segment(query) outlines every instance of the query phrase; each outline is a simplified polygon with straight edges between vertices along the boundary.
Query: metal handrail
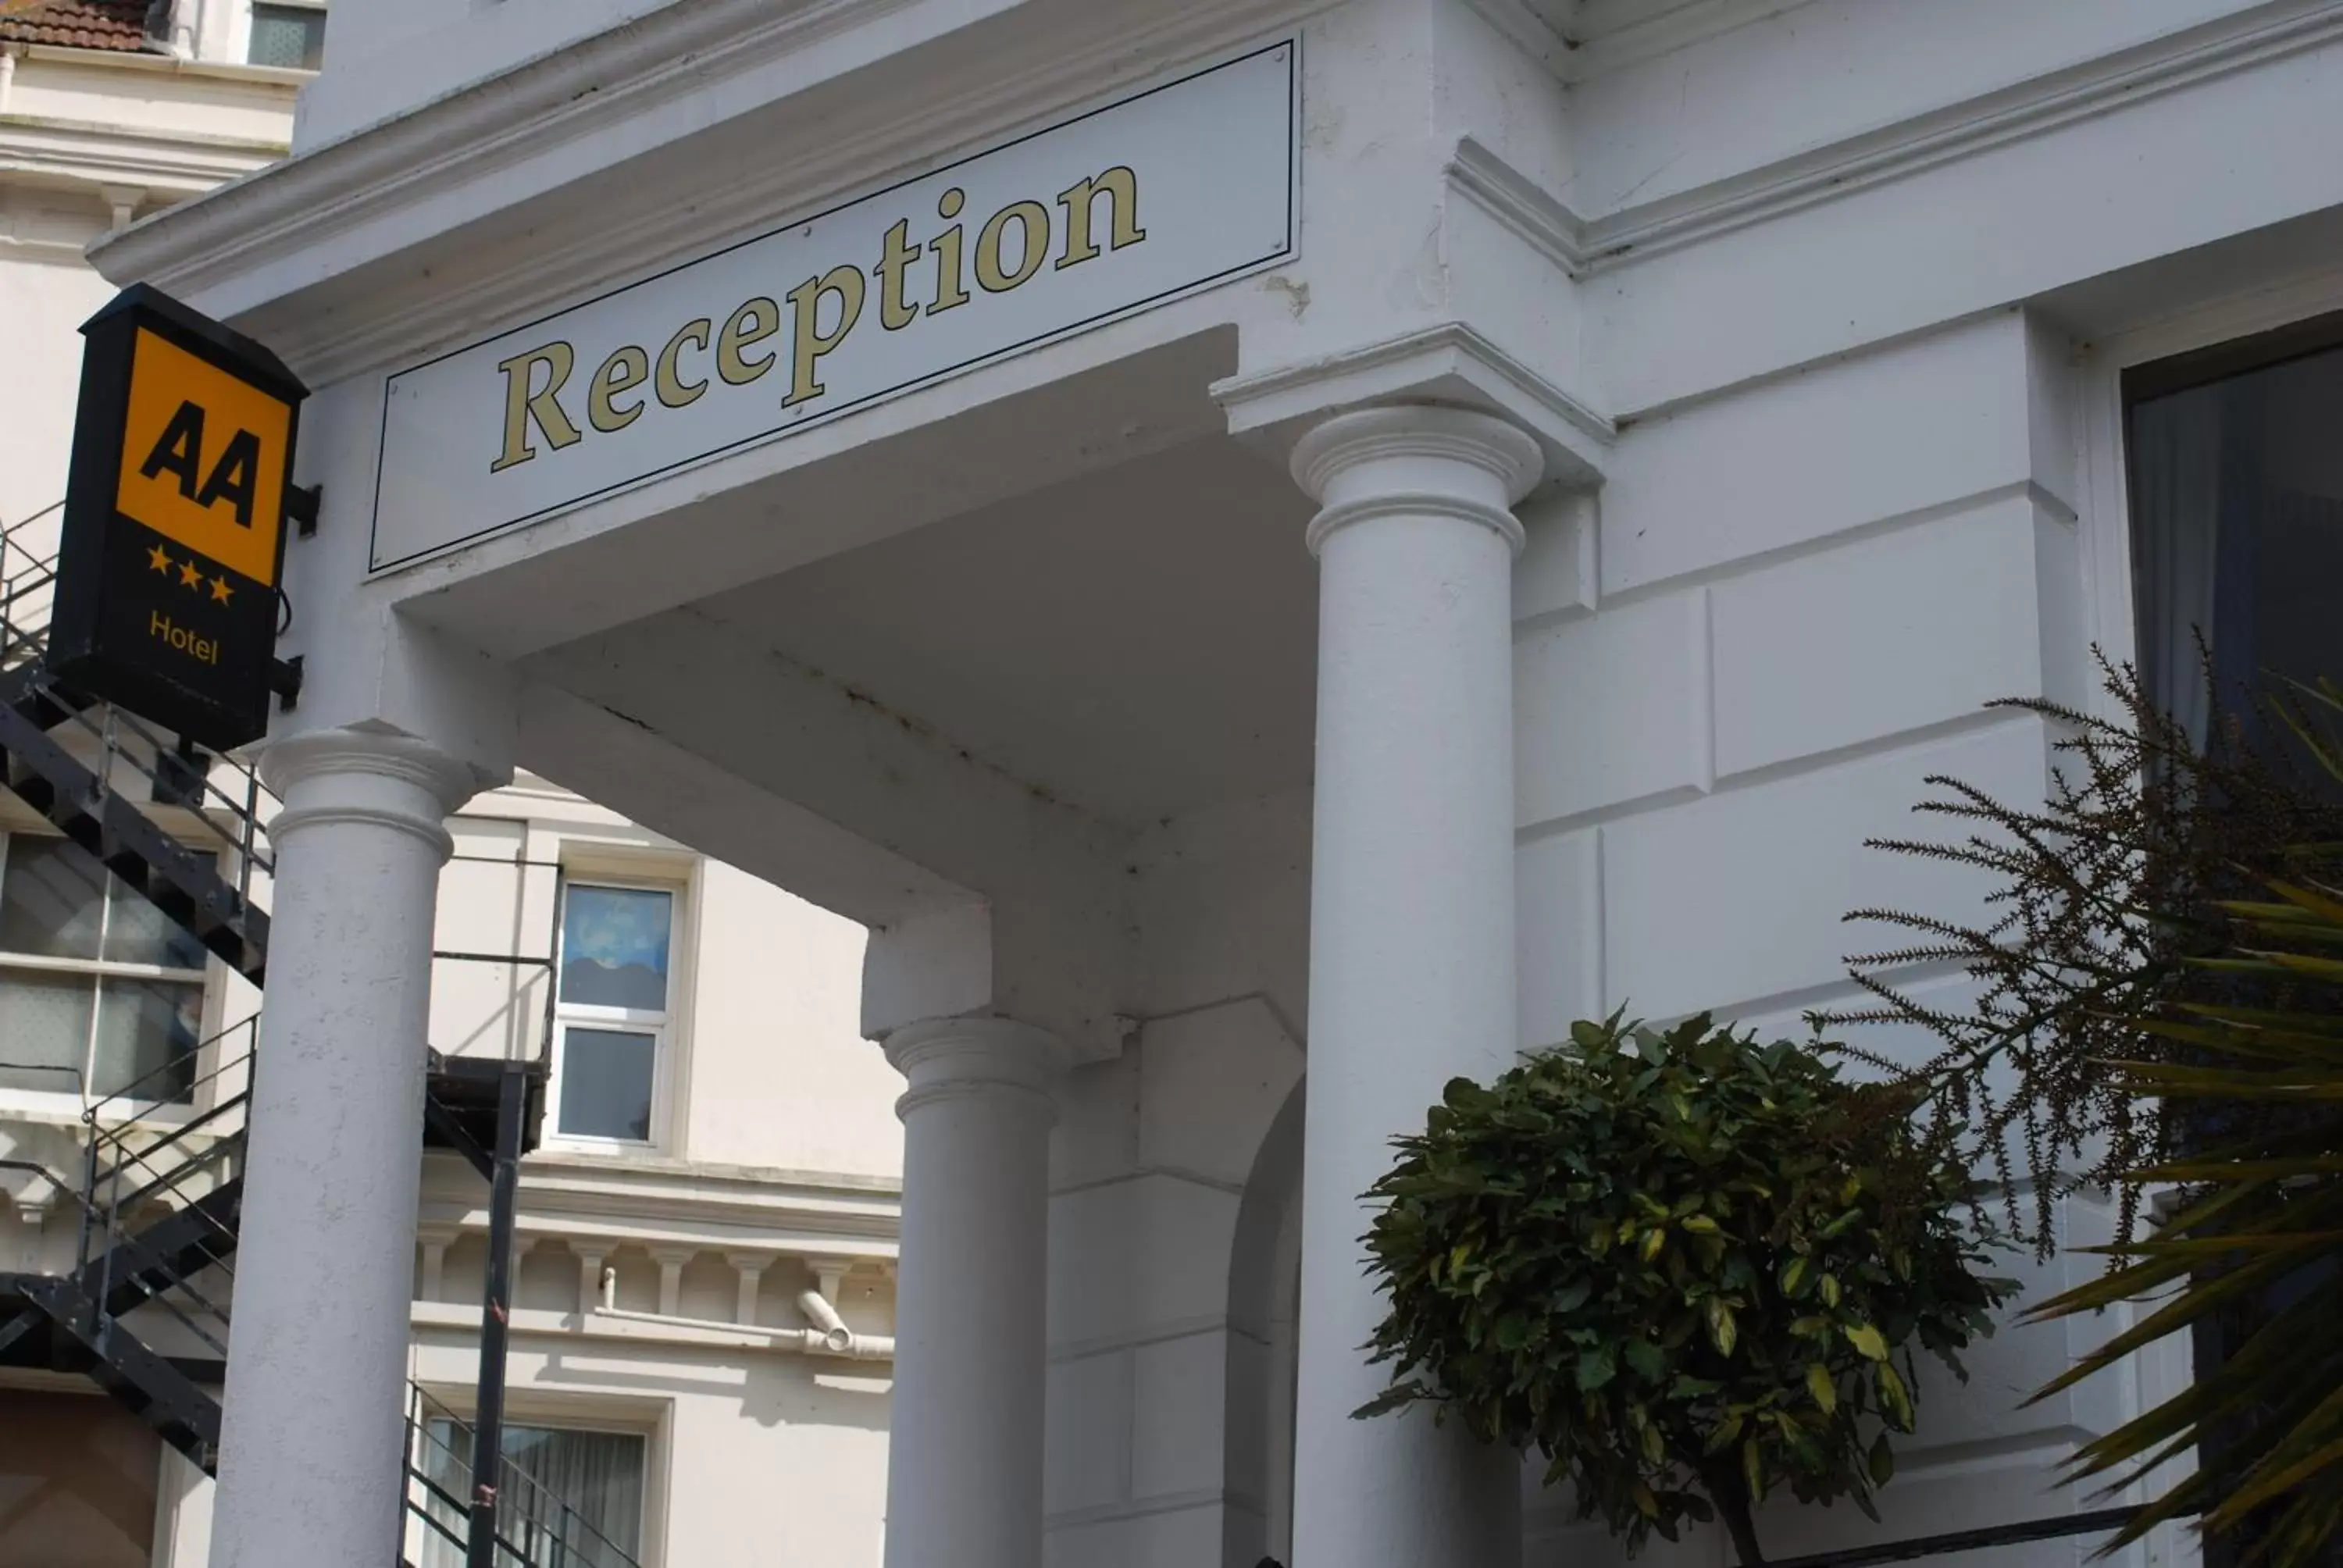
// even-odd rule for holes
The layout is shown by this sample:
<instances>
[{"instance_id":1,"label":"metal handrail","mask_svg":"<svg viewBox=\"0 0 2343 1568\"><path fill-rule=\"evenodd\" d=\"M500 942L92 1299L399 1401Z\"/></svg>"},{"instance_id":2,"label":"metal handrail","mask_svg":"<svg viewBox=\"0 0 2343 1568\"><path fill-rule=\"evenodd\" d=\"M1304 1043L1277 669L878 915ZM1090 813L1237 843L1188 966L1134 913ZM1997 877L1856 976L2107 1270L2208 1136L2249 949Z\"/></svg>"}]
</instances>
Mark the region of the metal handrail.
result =
<instances>
[{"instance_id":1,"label":"metal handrail","mask_svg":"<svg viewBox=\"0 0 2343 1568\"><path fill-rule=\"evenodd\" d=\"M155 788L177 797L195 796L192 801L182 800L235 858L235 882L239 900L249 907L255 870L274 871L260 818L278 802L248 764L226 756L202 761L138 718L109 703L87 709L63 702L76 728L98 739L103 758L99 785L110 789L115 762L125 761ZM0 668L34 661L45 652L58 564L55 553L38 554L23 544L21 531L63 507L61 501L0 528ZM36 671L28 689L48 694L56 689L54 679ZM151 761L122 744L125 732L148 749ZM226 769L230 784L225 789L214 776L215 767ZM214 817L222 814L236 825L234 832L223 828Z\"/></svg>"},{"instance_id":2,"label":"metal handrail","mask_svg":"<svg viewBox=\"0 0 2343 1568\"><path fill-rule=\"evenodd\" d=\"M525 1497L543 1502L544 1508L498 1509L500 1527L495 1544L527 1568L568 1568L582 1550L590 1548L599 1560L589 1568L639 1568L636 1559L508 1457L499 1455L497 1486L500 1499ZM429 1442L469 1480L471 1425L417 1383L410 1382L407 1425L417 1443ZM507 1533L514 1520L534 1524L545 1519L548 1509L564 1523L549 1538L558 1554L548 1561L531 1555L529 1541L516 1542ZM411 1460L408 1473L461 1518L469 1500L455 1497ZM432 1422L445 1422L456 1440L452 1443L430 1436ZM465 1544L438 1520L431 1523L458 1546ZM425 1513L409 1494L409 1512Z\"/></svg>"},{"instance_id":3,"label":"metal handrail","mask_svg":"<svg viewBox=\"0 0 2343 1568\"><path fill-rule=\"evenodd\" d=\"M87 706L59 699L66 727L80 731L96 744L102 762L95 771L100 789L111 789L117 763L147 782L150 793L195 798L186 804L188 813L234 861L234 884L241 904L249 907L255 870L273 874L275 863L261 820L265 809L281 805L250 765L231 757L214 755L204 760L181 755L178 742L116 704L103 702ZM61 683L45 669L30 673L25 691L62 699ZM226 769L235 789L224 788L214 776L215 769Z\"/></svg>"},{"instance_id":4,"label":"metal handrail","mask_svg":"<svg viewBox=\"0 0 2343 1568\"><path fill-rule=\"evenodd\" d=\"M223 1358L230 1313L225 1299L234 1285L236 1230L197 1206L205 1194L190 1191L190 1182L241 1159L242 1113L248 1108L258 1015L253 1015L191 1048L85 1110L85 1193L77 1274L97 1271L91 1304L102 1316L114 1287L116 1261L145 1233L129 1231L125 1217L166 1193L179 1213L196 1213L207 1233L184 1243L204 1261L194 1271L175 1270L159 1286L147 1290L141 1303L158 1306ZM133 1142L150 1129L142 1118L163 1104L176 1102L183 1072L187 1094L242 1070L246 1080L236 1093L222 1097L192 1119ZM218 1271L228 1290L206 1292L195 1281L206 1269ZM146 1092L159 1078L173 1086L168 1099ZM200 1149L191 1147L198 1135L207 1140ZM241 1037L241 1051L229 1048ZM206 1052L211 1065L200 1068Z\"/></svg>"}]
</instances>

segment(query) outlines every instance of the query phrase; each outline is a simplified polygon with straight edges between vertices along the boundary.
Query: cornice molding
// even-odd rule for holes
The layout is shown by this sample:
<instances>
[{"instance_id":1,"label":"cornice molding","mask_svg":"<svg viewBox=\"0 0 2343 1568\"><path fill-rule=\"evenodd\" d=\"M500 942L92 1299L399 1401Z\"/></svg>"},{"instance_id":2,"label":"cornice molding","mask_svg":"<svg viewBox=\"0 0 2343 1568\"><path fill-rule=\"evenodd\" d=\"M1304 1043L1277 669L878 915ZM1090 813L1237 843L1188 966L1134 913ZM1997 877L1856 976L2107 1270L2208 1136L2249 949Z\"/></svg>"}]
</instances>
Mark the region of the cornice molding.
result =
<instances>
[{"instance_id":1,"label":"cornice molding","mask_svg":"<svg viewBox=\"0 0 2343 1568\"><path fill-rule=\"evenodd\" d=\"M52 65L70 70L96 70L171 75L194 80L247 85L268 96L281 98L287 115L299 90L316 75L313 71L213 60L185 59L166 55L83 49L55 45L32 44L22 45L22 58L41 65Z\"/></svg>"},{"instance_id":2,"label":"cornice molding","mask_svg":"<svg viewBox=\"0 0 2343 1568\"><path fill-rule=\"evenodd\" d=\"M255 268L447 198L526 162L683 98L705 99L712 89L868 25L919 9L930 0L820 0L779 15L769 0L695 0L652 15L292 158L110 236L90 257L111 279L144 278L184 297L222 289L232 317L274 303L228 288ZM1131 26L1101 26L1077 48L1021 67L1011 57L971 64L968 85L920 102L919 113L873 116L867 128L812 139L798 155L702 171L645 190L622 220L605 211L551 249L516 256L487 277L398 298L370 290L337 302L330 317L272 345L314 380L401 358L778 226L790 216L1062 116L1184 64L1275 31L1336 0L1185 0ZM444 226L414 240L307 270L315 279L448 242ZM824 82L880 66L909 45L898 38L888 52L844 66ZM948 36L963 18L940 5L932 36ZM639 155L679 146L682 130Z\"/></svg>"},{"instance_id":3,"label":"cornice molding","mask_svg":"<svg viewBox=\"0 0 2343 1568\"><path fill-rule=\"evenodd\" d=\"M1573 278L1585 274L1593 258L1585 243L1585 219L1477 139L1468 136L1460 138L1443 171L1448 185L1455 193L1473 203Z\"/></svg>"},{"instance_id":4,"label":"cornice molding","mask_svg":"<svg viewBox=\"0 0 2343 1568\"><path fill-rule=\"evenodd\" d=\"M1473 9L1567 84L1584 82L1805 5L1810 0L1466 0Z\"/></svg>"},{"instance_id":5,"label":"cornice molding","mask_svg":"<svg viewBox=\"0 0 2343 1568\"><path fill-rule=\"evenodd\" d=\"M202 133L136 128L15 115L0 116L0 178L24 175L85 186L133 184L176 194L196 194L256 171L285 155L286 144Z\"/></svg>"},{"instance_id":6,"label":"cornice molding","mask_svg":"<svg viewBox=\"0 0 2343 1568\"><path fill-rule=\"evenodd\" d=\"M1592 272L1630 264L2052 131L2255 66L2269 64L2343 40L2343 0L2279 0L1763 166L1753 171L1586 222L1582 233Z\"/></svg>"},{"instance_id":7,"label":"cornice molding","mask_svg":"<svg viewBox=\"0 0 2343 1568\"><path fill-rule=\"evenodd\" d=\"M1443 169L1448 186L1574 277L1600 275L2089 119L2246 69L2271 64L2343 40L2343 0L2274 0L2239 13L1661 198L1594 216L1579 213L1471 137L1461 138ZM1720 17L1735 0L1699 0L1665 15L1688 27L1694 14ZM1504 4L1520 9L1520 0L1473 0L1476 6Z\"/></svg>"},{"instance_id":8,"label":"cornice molding","mask_svg":"<svg viewBox=\"0 0 2343 1568\"><path fill-rule=\"evenodd\" d=\"M554 1150L533 1154L523 1169L519 1219L522 1233L547 1239L578 1239L618 1245L668 1246L885 1261L892 1257L900 1227L900 1183L873 1179L676 1162L670 1166L564 1157ZM425 1223L472 1231L486 1229L488 1215L475 1179L453 1158L426 1161L422 1198Z\"/></svg>"},{"instance_id":9,"label":"cornice molding","mask_svg":"<svg viewBox=\"0 0 2343 1568\"><path fill-rule=\"evenodd\" d=\"M1463 322L1447 322L1301 362L1232 377L1212 387L1235 434L1289 427L1342 410L1403 401L1444 402L1503 414L1530 432L1544 448L1548 477L1582 484L1597 477L1616 429L1610 419Z\"/></svg>"}]
</instances>

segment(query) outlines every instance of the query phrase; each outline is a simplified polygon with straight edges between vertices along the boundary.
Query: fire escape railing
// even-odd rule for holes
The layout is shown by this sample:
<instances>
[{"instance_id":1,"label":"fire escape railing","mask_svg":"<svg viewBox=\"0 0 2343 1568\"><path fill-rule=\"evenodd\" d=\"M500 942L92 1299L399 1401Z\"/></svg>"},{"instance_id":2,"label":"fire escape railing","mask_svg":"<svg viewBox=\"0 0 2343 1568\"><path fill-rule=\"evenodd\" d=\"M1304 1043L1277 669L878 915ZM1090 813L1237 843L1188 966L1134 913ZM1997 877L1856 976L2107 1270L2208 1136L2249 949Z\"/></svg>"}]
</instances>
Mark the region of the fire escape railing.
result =
<instances>
[{"instance_id":1,"label":"fire escape railing","mask_svg":"<svg viewBox=\"0 0 2343 1568\"><path fill-rule=\"evenodd\" d=\"M228 1357L248 1115L258 1059L255 1014L85 1108L78 1181L30 1161L0 1161L0 1169L38 1175L78 1206L79 1234L70 1274L0 1276L0 1358L84 1372L207 1473L216 1472L220 1410L215 1392ZM206 753L107 703L90 700L43 668L56 558L26 541L45 511L0 531L0 781L255 985L264 984L268 922L253 894L274 871L265 825L278 805L246 762ZM398 1551L436 1542L433 1568L456 1549L468 1568L635 1568L632 1558L501 1454L499 1442L518 1162L542 1098L553 1027L553 957L451 951L438 961L503 964L540 975L512 986L515 1001L538 984L544 1010L531 1054L510 1033L494 1055L432 1053L426 1142L457 1150L491 1182L491 1246L477 1418L461 1423L418 1388L410 1392L406 1532ZM159 1332L205 1355L158 1354L146 1341ZM67 1070L71 1091L87 1097L79 1072Z\"/></svg>"}]
</instances>

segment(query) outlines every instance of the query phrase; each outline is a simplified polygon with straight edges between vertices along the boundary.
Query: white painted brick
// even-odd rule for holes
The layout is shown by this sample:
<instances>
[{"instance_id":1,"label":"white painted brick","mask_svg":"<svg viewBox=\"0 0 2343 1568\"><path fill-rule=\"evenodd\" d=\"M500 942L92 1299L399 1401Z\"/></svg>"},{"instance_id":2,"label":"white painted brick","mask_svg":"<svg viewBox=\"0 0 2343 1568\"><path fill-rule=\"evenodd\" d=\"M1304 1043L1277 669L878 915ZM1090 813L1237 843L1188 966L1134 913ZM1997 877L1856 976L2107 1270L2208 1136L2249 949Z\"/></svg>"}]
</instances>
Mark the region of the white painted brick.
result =
<instances>
[{"instance_id":1,"label":"white painted brick","mask_svg":"<svg viewBox=\"0 0 2343 1568\"><path fill-rule=\"evenodd\" d=\"M1061 1526L1050 1530L1044 1540L1042 1568L1136 1568L1134 1551L1134 1521L1114 1520L1102 1523Z\"/></svg>"},{"instance_id":2,"label":"white painted brick","mask_svg":"<svg viewBox=\"0 0 2343 1568\"><path fill-rule=\"evenodd\" d=\"M1154 1513L1132 1522L1131 1568L1207 1568L1220 1562L1222 1546L1222 1508L1217 1503L1208 1503L1188 1508Z\"/></svg>"},{"instance_id":3,"label":"white painted brick","mask_svg":"<svg viewBox=\"0 0 2343 1568\"><path fill-rule=\"evenodd\" d=\"M1141 1085L1139 1146L1141 1165L1188 1171L1238 1187L1247 1181L1264 1135L1301 1078L1302 1060L1299 1044L1287 1036L1272 1012L1254 999L1147 1025L1137 1048Z\"/></svg>"},{"instance_id":4,"label":"white painted brick","mask_svg":"<svg viewBox=\"0 0 2343 1568\"><path fill-rule=\"evenodd\" d=\"M1595 560L1599 500L1596 492L1544 491L1516 508L1526 535L1523 549L1516 561L1513 579L1513 613L1516 619L1594 608L1597 588Z\"/></svg>"},{"instance_id":5,"label":"white painted brick","mask_svg":"<svg viewBox=\"0 0 2343 1568\"><path fill-rule=\"evenodd\" d=\"M1864 848L1866 837L1931 832L1909 809L1928 793L1925 775L1951 774L2006 799L2039 799L2046 776L2046 743L2039 723L2020 716L1990 728L1636 816L1602 828L1606 1000L1653 1019L1736 1004L1844 980L1843 955L1866 940L1840 919L1850 907L1882 904L1958 915L1973 909L1986 889L1975 874Z\"/></svg>"},{"instance_id":6,"label":"white painted brick","mask_svg":"<svg viewBox=\"0 0 2343 1568\"><path fill-rule=\"evenodd\" d=\"M1139 1500L1221 1489L1225 1477L1223 1461L1229 1337L1223 1331L1179 1337L1141 1346L1133 1352L1133 1402L1141 1416L1132 1437L1131 1493Z\"/></svg>"},{"instance_id":7,"label":"white painted brick","mask_svg":"<svg viewBox=\"0 0 2343 1568\"><path fill-rule=\"evenodd\" d=\"M1516 820L1523 827L1574 816L1667 790L1704 786L1707 779L1706 606L1702 589L1618 608L1523 636L1515 646Z\"/></svg>"},{"instance_id":8,"label":"white painted brick","mask_svg":"<svg viewBox=\"0 0 2343 1568\"><path fill-rule=\"evenodd\" d=\"M1063 1346L1224 1319L1228 1304L1228 1268L1239 1198L1231 1192L1168 1175L1144 1175L1052 1198L1051 1210L1049 1320L1051 1343Z\"/></svg>"},{"instance_id":9,"label":"white painted brick","mask_svg":"<svg viewBox=\"0 0 2343 1568\"><path fill-rule=\"evenodd\" d=\"M1518 1016L1520 1048L1530 1050L1565 1040L1572 1020L1603 1015L1600 932L1602 917L1599 834L1592 829L1523 843L1515 855Z\"/></svg>"},{"instance_id":10,"label":"white painted brick","mask_svg":"<svg viewBox=\"0 0 2343 1568\"><path fill-rule=\"evenodd\" d=\"M1731 578L1713 587L1716 768L1720 778L1975 714L1987 700L2042 692L2036 503L2022 495Z\"/></svg>"},{"instance_id":11,"label":"white painted brick","mask_svg":"<svg viewBox=\"0 0 2343 1568\"><path fill-rule=\"evenodd\" d=\"M2036 467L2027 398L2029 359L2026 327L2016 313L2006 313L1916 340L1810 368L1634 426L1622 436L1602 498L1602 589L1607 595L2026 481Z\"/></svg>"},{"instance_id":12,"label":"white painted brick","mask_svg":"<svg viewBox=\"0 0 2343 1568\"><path fill-rule=\"evenodd\" d=\"M1051 1178L1053 1189L1091 1184L1129 1173L1138 1165L1138 1064L1127 1055L1101 1062L1085 1064L1066 1075L1059 1094L1060 1115L1051 1135Z\"/></svg>"},{"instance_id":13,"label":"white painted brick","mask_svg":"<svg viewBox=\"0 0 2343 1568\"><path fill-rule=\"evenodd\" d=\"M1129 1443L1132 1417L1129 1353L1117 1352L1054 1363L1048 1368L1045 1414L1045 1510L1051 1513L1071 1513L1113 1505L1128 1500Z\"/></svg>"}]
</instances>

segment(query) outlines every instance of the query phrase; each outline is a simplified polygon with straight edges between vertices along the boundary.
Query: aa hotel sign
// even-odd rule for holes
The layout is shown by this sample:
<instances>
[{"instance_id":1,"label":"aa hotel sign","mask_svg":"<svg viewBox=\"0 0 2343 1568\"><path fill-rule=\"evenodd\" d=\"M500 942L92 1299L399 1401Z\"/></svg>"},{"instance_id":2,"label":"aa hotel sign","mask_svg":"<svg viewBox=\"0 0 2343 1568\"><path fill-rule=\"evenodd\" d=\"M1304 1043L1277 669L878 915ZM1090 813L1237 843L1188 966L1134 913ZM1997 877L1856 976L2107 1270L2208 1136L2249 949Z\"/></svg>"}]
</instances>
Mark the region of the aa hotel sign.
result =
<instances>
[{"instance_id":1,"label":"aa hotel sign","mask_svg":"<svg viewBox=\"0 0 2343 1568\"><path fill-rule=\"evenodd\" d=\"M1296 47L1287 42L1167 84L389 377L370 565L386 570L754 443L780 437L870 403L1292 258L1297 242Z\"/></svg>"}]
</instances>

